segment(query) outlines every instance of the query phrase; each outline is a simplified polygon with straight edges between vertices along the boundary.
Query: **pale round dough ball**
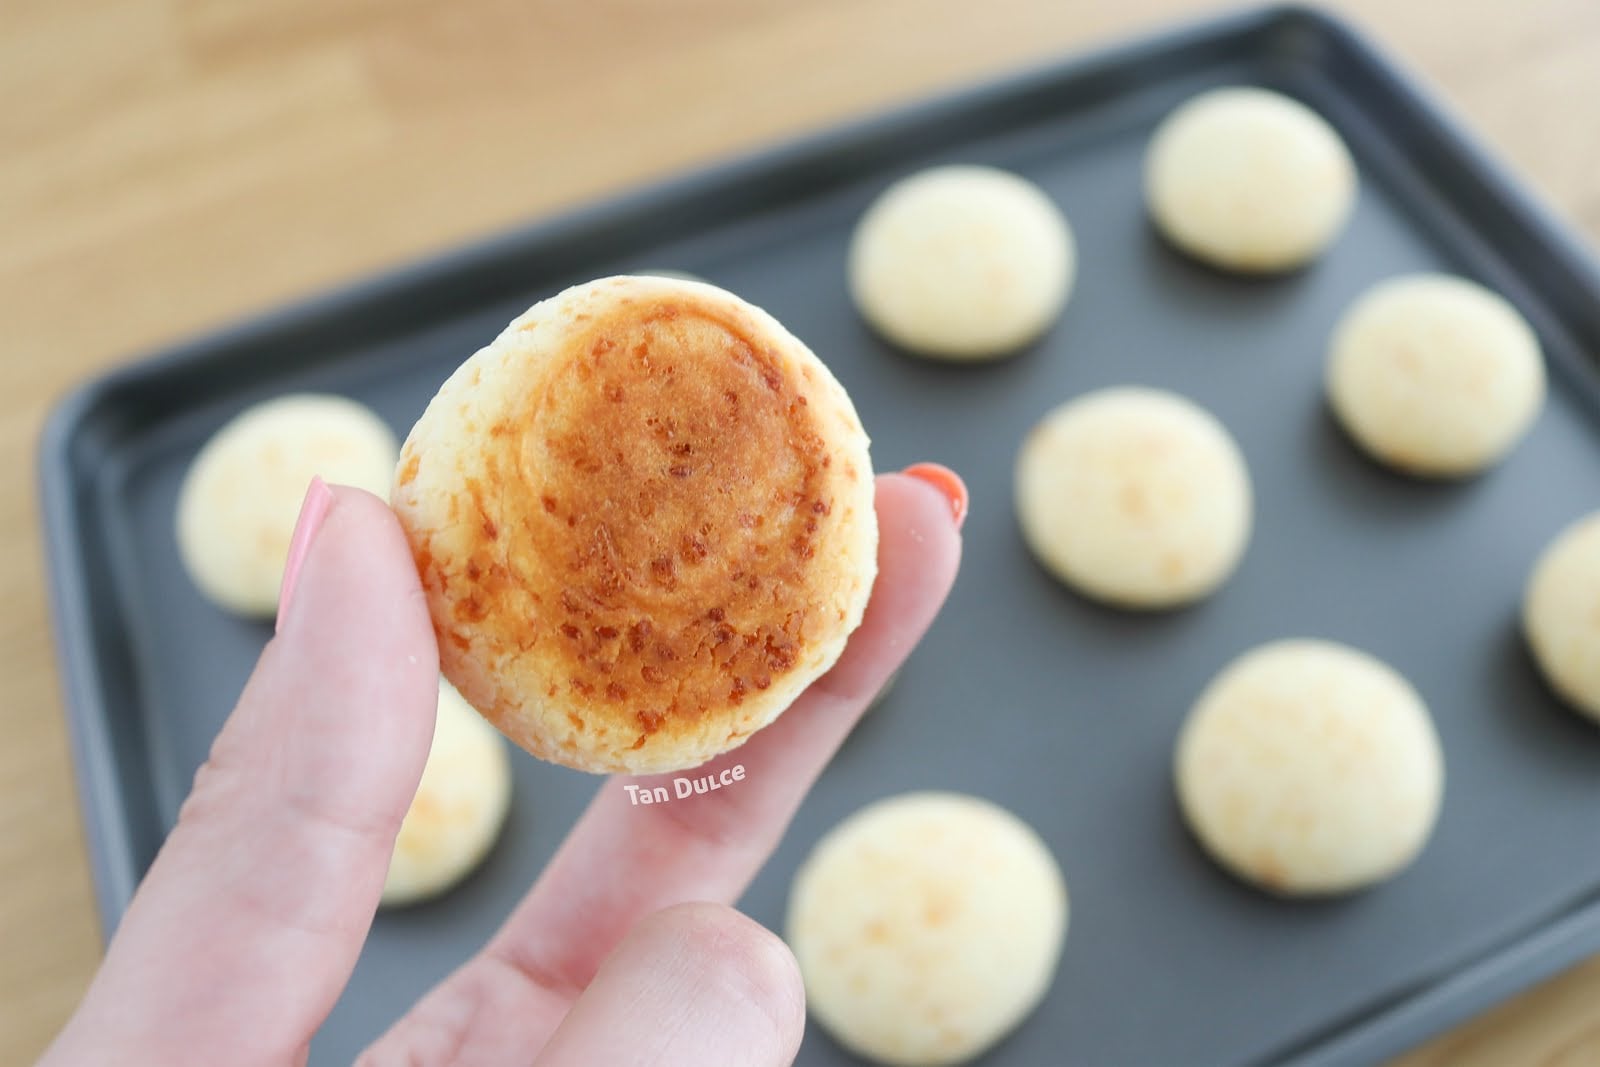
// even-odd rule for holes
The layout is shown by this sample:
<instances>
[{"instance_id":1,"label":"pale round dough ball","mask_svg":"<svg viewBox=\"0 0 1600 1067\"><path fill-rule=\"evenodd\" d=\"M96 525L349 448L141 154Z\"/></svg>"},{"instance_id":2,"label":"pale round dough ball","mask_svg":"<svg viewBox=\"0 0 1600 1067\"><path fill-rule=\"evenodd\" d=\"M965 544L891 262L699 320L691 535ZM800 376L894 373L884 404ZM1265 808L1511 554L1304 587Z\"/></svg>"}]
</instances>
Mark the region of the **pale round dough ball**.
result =
<instances>
[{"instance_id":1,"label":"pale round dough ball","mask_svg":"<svg viewBox=\"0 0 1600 1067\"><path fill-rule=\"evenodd\" d=\"M1053 410L1026 436L1016 467L1016 507L1025 539L1042 564L1086 596L1127 608L1158 609L1189 603L1212 592L1234 571L1248 543L1252 522L1252 491L1245 460L1223 424L1203 409L1179 395L1142 387L1119 387L1086 394Z\"/></svg>"},{"instance_id":2,"label":"pale round dough ball","mask_svg":"<svg viewBox=\"0 0 1600 1067\"><path fill-rule=\"evenodd\" d=\"M511 793L511 768L506 741L442 678L433 740L421 780L398 834L381 899L385 906L405 905L433 897L455 886L482 862L499 836L509 809Z\"/></svg>"},{"instance_id":3,"label":"pale round dough ball","mask_svg":"<svg viewBox=\"0 0 1600 1067\"><path fill-rule=\"evenodd\" d=\"M191 464L181 486L176 515L176 533L181 562L201 592L222 608L247 616L270 616L276 609L280 583L299 510L312 478L366 489L386 499L399 451L393 432L375 413L356 401L333 395L295 394L253 405L223 426L204 445Z\"/></svg>"},{"instance_id":4,"label":"pale round dough ball","mask_svg":"<svg viewBox=\"0 0 1600 1067\"><path fill-rule=\"evenodd\" d=\"M1265 89L1232 87L1208 91L1189 100L1164 119L1153 136L1145 161L1145 192L1151 218L1166 237L1183 251L1215 266L1239 272L1266 273L1293 269L1318 255L1337 237L1351 212L1357 189L1356 168L1341 138L1325 120L1301 103Z\"/></svg>"},{"instance_id":5,"label":"pale round dough ball","mask_svg":"<svg viewBox=\"0 0 1600 1067\"><path fill-rule=\"evenodd\" d=\"M1546 387L1544 366L1536 334L1515 309L1499 295L1466 279L1446 275L1420 274L1389 279L1368 290L1343 316L1332 337L1327 370L1327 390L1333 410L1349 434L1372 457L1398 470L1422 476L1455 477L1475 473L1501 460L1528 431L1541 409Z\"/></svg>"},{"instance_id":6,"label":"pale round dough ball","mask_svg":"<svg viewBox=\"0 0 1600 1067\"><path fill-rule=\"evenodd\" d=\"M1072 285L1076 260L1072 233L1060 209L1038 186L1015 174L985 166L951 165L926 170L894 183L873 202L856 227L849 252L849 281L855 303L866 321L891 342L915 354L950 360L983 360L1010 354L1041 336L1059 317Z\"/></svg>"},{"instance_id":7,"label":"pale round dough ball","mask_svg":"<svg viewBox=\"0 0 1600 1067\"><path fill-rule=\"evenodd\" d=\"M1004 1037L1038 1005L1051 983L1067 929L1067 889L1052 854L1036 833L1017 817L984 799L951 793L921 792L876 801L845 819L818 843L795 877L788 911L787 936L802 970L810 1011L828 1032L857 1054L894 1065L952 1065L975 1057Z\"/></svg>"},{"instance_id":8,"label":"pale round dough ball","mask_svg":"<svg viewBox=\"0 0 1600 1067\"><path fill-rule=\"evenodd\" d=\"M1569 526L1546 549L1535 566L1527 586L1523 612L1524 629L1537 664L1553 689L1577 710L1600 723L1600 579L1600 513L1595 513Z\"/></svg>"},{"instance_id":9,"label":"pale round dough ball","mask_svg":"<svg viewBox=\"0 0 1600 1067\"><path fill-rule=\"evenodd\" d=\"M1420 696L1400 674L1370 655L1335 643L1312 640L1285 640L1258 647L1231 663L1203 692L1181 731L1175 761L1176 787L1184 815L1205 849L1225 868L1262 888L1285 896L1331 894L1353 890L1384 880L1410 864L1428 840L1440 809L1444 777L1443 756L1430 716Z\"/></svg>"}]
</instances>

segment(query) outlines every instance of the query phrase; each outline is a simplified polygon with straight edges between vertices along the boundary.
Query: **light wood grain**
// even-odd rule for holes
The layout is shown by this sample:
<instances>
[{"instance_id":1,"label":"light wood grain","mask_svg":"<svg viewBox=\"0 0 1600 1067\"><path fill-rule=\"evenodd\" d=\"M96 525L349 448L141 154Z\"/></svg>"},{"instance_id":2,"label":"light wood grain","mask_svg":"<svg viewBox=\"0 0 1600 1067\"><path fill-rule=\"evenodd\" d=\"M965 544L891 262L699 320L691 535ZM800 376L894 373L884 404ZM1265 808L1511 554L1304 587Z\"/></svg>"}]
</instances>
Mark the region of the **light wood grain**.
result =
<instances>
[{"instance_id":1,"label":"light wood grain","mask_svg":"<svg viewBox=\"0 0 1600 1067\"><path fill-rule=\"evenodd\" d=\"M582 4L501 0L6 0L0 12L0 469L0 533L11 550L0 563L0 680L0 879L0 1063L26 1062L41 1050L82 992L99 950L49 641L32 477L34 441L48 404L74 383L149 347L501 227L724 154L1211 8L1182 0L811 0L595 0ZM1591 0L1351 0L1338 6L1420 73L1576 227L1600 237L1600 146L1593 103L1600 98L1600 5ZM1550 1067L1600 1063L1600 960L1593 961L1402 1060L1404 1067Z\"/></svg>"}]
</instances>

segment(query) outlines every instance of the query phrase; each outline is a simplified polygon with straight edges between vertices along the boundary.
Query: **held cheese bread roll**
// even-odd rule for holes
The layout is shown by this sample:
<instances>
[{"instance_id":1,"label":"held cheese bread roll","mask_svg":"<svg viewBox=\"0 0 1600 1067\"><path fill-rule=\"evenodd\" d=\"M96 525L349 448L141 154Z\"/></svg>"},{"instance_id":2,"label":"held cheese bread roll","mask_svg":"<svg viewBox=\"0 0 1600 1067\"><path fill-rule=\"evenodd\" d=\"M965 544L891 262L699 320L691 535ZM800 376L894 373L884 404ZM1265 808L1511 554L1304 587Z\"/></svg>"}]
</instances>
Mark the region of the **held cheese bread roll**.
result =
<instances>
[{"instance_id":1,"label":"held cheese bread roll","mask_svg":"<svg viewBox=\"0 0 1600 1067\"><path fill-rule=\"evenodd\" d=\"M359 402L335 395L295 394L256 404L229 421L208 440L189 467L181 487L176 516L176 533L181 562L201 592L222 608L245 616L269 616L275 611L289 545L309 483L314 476L386 495L393 472L397 447L395 437L383 420Z\"/></svg>"},{"instance_id":2,"label":"held cheese bread roll","mask_svg":"<svg viewBox=\"0 0 1600 1067\"><path fill-rule=\"evenodd\" d=\"M441 680L434 734L423 774L398 834L382 894L384 906L401 906L437 896L459 883L483 861L497 839L509 809L512 786L511 768L505 741L448 683Z\"/></svg>"},{"instance_id":3,"label":"held cheese bread roll","mask_svg":"<svg viewBox=\"0 0 1600 1067\"><path fill-rule=\"evenodd\" d=\"M907 793L872 803L835 826L816 846L796 875L788 910L787 937L802 971L810 1012L837 1040L859 1055L894 1065L947 1065L971 1060L1004 1038L1041 1002L1053 979L1068 925L1068 894L1061 872L1047 845L1020 818L984 799L953 793Z\"/></svg>"},{"instance_id":4,"label":"held cheese bread roll","mask_svg":"<svg viewBox=\"0 0 1600 1067\"><path fill-rule=\"evenodd\" d=\"M519 745L541 758L590 772L657 773L690 767L735 747L776 717L837 658L861 618L875 576L877 532L867 437L844 389L810 350L765 312L712 285L629 275L580 284L534 306L461 366L441 388L404 444L391 499L413 550L439 640L443 671L470 703Z\"/></svg>"}]
</instances>

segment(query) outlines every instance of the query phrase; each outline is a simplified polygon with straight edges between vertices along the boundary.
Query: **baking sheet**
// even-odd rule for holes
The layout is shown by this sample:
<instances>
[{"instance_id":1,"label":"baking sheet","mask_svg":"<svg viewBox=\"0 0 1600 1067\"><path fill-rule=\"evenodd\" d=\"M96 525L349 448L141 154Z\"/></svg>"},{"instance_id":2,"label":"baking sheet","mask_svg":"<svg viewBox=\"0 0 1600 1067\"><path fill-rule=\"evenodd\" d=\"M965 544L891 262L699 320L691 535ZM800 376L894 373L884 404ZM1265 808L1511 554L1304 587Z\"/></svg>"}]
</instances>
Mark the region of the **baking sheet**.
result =
<instances>
[{"instance_id":1,"label":"baking sheet","mask_svg":"<svg viewBox=\"0 0 1600 1067\"><path fill-rule=\"evenodd\" d=\"M995 1065L1362 1064L1399 1050L1600 945L1600 732L1555 704L1517 638L1516 611L1528 567L1555 531L1600 502L1600 284L1589 258L1378 55L1326 16L1286 8L1227 18L1041 70L788 146L519 232L156 356L85 388L56 411L41 450L41 468L59 645L101 910L109 929L173 819L194 772L270 630L210 608L181 572L171 528L183 468L209 434L245 405L289 390L334 390L367 402L403 434L449 371L533 300L586 277L663 265L695 272L767 308L818 351L848 388L872 436L879 470L932 458L962 471L973 493L963 570L947 607L882 707L866 720L826 773L742 907L779 930L789 879L808 848L836 821L871 799L912 788L961 789L993 798L1037 826L1062 862L1072 894L1072 926L1058 979L1038 1013L982 1062ZM1418 685L1438 721L1449 775L1438 833L1413 869L1391 884L1338 902L1284 903L1235 884L1206 861L1183 830L1169 784L1172 741L1192 698L1221 665L1254 643L1289 634L1338 639L1379 654ZM1189 395L1227 422L1248 458L1257 495L1257 527L1243 567L1213 600L1166 616L1130 616L1089 604L1055 583L1028 556L1011 514L1011 464L1022 435L1049 407L1086 390L1125 382L1155 385ZM1506 293L1538 329L1552 367L1552 394L1540 423L1502 469L1462 485L1418 485L1362 460L1324 411L1319 385L1326 335L1347 303L1378 278L1419 269L1464 272ZM1077 232L1080 278L1061 324L1016 360L989 367L934 366L893 352L858 321L845 291L844 252L852 224L873 195L894 177L940 161L986 162L1027 174L1060 202ZM1304 99L1342 130L1362 170L1362 195L1347 233L1321 262L1293 276L1255 281L1216 274L1168 250L1144 221L1138 178L1144 143L1158 118L1196 90L1234 83L1264 84ZM469 955L508 912L600 781L518 756L514 807L501 843L477 877L436 904L380 916L350 987L313 1047L313 1063L344 1063L419 994ZM813 1026L798 1062L809 1067L855 1062Z\"/></svg>"}]
</instances>

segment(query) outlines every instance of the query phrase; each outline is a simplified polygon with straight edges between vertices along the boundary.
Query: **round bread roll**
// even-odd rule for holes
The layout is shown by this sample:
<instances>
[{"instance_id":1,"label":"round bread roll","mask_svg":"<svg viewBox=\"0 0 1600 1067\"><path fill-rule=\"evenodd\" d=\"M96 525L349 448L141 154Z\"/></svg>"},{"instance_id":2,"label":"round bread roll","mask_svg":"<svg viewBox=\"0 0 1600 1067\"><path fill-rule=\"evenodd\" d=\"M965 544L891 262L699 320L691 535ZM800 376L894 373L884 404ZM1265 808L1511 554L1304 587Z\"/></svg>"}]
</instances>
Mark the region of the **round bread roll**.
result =
<instances>
[{"instance_id":1,"label":"round bread roll","mask_svg":"<svg viewBox=\"0 0 1600 1067\"><path fill-rule=\"evenodd\" d=\"M895 1065L943 1065L972 1059L1002 1039L1039 1004L1051 984L1066 932L1069 909L1065 882L1047 846L1022 820L988 801L958 793L908 793L872 803L841 822L818 843L797 874L788 908L787 935L801 969L811 1013L839 1042L861 1056Z\"/></svg>"},{"instance_id":2,"label":"round bread roll","mask_svg":"<svg viewBox=\"0 0 1600 1067\"><path fill-rule=\"evenodd\" d=\"M386 497L398 451L394 435L379 417L358 402L334 395L295 394L253 405L227 423L207 441L190 465L181 486L176 515L176 534L181 562L201 592L220 607L246 616L269 616L275 611L288 548L311 478L360 487Z\"/></svg>"},{"instance_id":3,"label":"round bread roll","mask_svg":"<svg viewBox=\"0 0 1600 1067\"><path fill-rule=\"evenodd\" d=\"M1326 389L1334 412L1353 439L1372 457L1403 472L1430 477L1454 477L1475 473L1499 461L1523 437L1539 413L1545 393L1545 371L1536 335L1514 308L1500 296L1468 280L1445 275L1422 274L1389 279L1366 292L1343 316L1331 340Z\"/></svg>"},{"instance_id":4,"label":"round bread roll","mask_svg":"<svg viewBox=\"0 0 1600 1067\"><path fill-rule=\"evenodd\" d=\"M1600 614L1595 610L1600 601L1600 512L1576 522L1561 533L1541 555L1528 582L1523 611L1524 630L1538 666L1554 690L1580 712L1600 723Z\"/></svg>"},{"instance_id":5,"label":"round bread roll","mask_svg":"<svg viewBox=\"0 0 1600 1067\"><path fill-rule=\"evenodd\" d=\"M1169 115L1156 130L1145 160L1145 190L1150 215L1164 236L1183 251L1214 266L1238 272L1265 273L1289 270L1314 258L1333 241L1349 217L1358 187L1355 166L1339 135L1315 112L1288 97L1264 89L1235 87L1209 91L1192 98Z\"/></svg>"},{"instance_id":6,"label":"round bread roll","mask_svg":"<svg viewBox=\"0 0 1600 1067\"><path fill-rule=\"evenodd\" d=\"M1071 231L1061 211L1040 188L1018 175L985 166L955 165L932 168L899 181L880 194L857 224L849 251L849 281L855 303L866 321L892 343L921 355L950 360L982 360L1010 354L1041 336L1059 317L1073 282L1075 255Z\"/></svg>"},{"instance_id":7,"label":"round bread roll","mask_svg":"<svg viewBox=\"0 0 1600 1067\"><path fill-rule=\"evenodd\" d=\"M391 500L413 551L438 635L444 674L492 723L535 756L585 771L642 773L686 769L736 746L776 717L836 660L860 620L876 574L877 532L868 439L844 390L807 347L763 311L709 284L626 275L578 285L532 307L457 370L434 397L403 447Z\"/></svg>"},{"instance_id":8,"label":"round bread roll","mask_svg":"<svg viewBox=\"0 0 1600 1067\"><path fill-rule=\"evenodd\" d=\"M1153 609L1174 607L1208 595L1234 571L1248 542L1252 519L1252 492L1244 459L1224 426L1205 410L1175 394L1142 387L1123 387L1092 392L1054 409L1029 433L1020 451L1016 471L1016 507L1026 542L1045 566L1084 595L1126 608Z\"/></svg>"},{"instance_id":9,"label":"round bread roll","mask_svg":"<svg viewBox=\"0 0 1600 1067\"><path fill-rule=\"evenodd\" d=\"M1413 861L1431 834L1441 803L1444 773L1440 747L1429 713L1415 690L1397 672L1365 653L1326 641L1286 640L1261 646L1234 661L1205 689L1185 723L1178 742L1175 765L1177 791L1185 818L1205 848L1221 865L1242 878L1281 896L1331 894L1357 889L1392 876Z\"/></svg>"},{"instance_id":10,"label":"round bread roll","mask_svg":"<svg viewBox=\"0 0 1600 1067\"><path fill-rule=\"evenodd\" d=\"M509 809L511 790L511 768L504 739L442 679L433 740L419 785L399 831L381 900L386 907L404 905L434 897L455 886L482 862L499 836Z\"/></svg>"}]
</instances>

